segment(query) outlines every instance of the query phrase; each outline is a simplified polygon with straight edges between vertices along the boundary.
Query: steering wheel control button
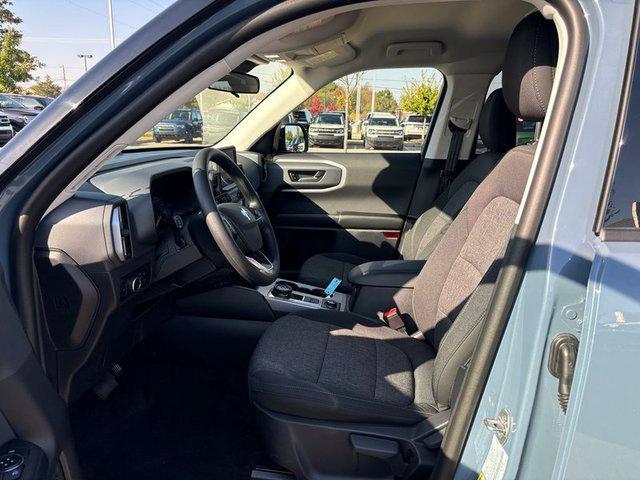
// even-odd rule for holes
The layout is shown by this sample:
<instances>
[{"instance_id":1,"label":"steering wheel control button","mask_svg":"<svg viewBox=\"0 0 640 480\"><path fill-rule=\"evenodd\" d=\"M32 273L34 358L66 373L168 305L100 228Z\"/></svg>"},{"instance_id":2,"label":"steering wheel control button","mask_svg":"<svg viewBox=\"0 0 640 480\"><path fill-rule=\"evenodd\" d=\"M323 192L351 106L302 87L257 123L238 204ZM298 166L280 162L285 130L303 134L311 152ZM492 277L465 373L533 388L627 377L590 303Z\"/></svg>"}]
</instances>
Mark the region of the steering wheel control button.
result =
<instances>
[{"instance_id":1,"label":"steering wheel control button","mask_svg":"<svg viewBox=\"0 0 640 480\"><path fill-rule=\"evenodd\" d=\"M287 283L283 282L277 282L273 288L272 293L275 297L280 298L286 299L290 298L293 291L293 289L291 285Z\"/></svg>"},{"instance_id":2,"label":"steering wheel control button","mask_svg":"<svg viewBox=\"0 0 640 480\"><path fill-rule=\"evenodd\" d=\"M8 453L0 456L0 473L6 474L16 470L22 471L21 467L23 466L24 462L24 457L17 453ZM19 478L19 474L17 477L8 477L4 476L1 478Z\"/></svg>"},{"instance_id":3,"label":"steering wheel control button","mask_svg":"<svg viewBox=\"0 0 640 480\"><path fill-rule=\"evenodd\" d=\"M334 310L338 308L339 307L339 303L337 301L330 299L326 299L323 303L324 307L328 309Z\"/></svg>"}]
</instances>

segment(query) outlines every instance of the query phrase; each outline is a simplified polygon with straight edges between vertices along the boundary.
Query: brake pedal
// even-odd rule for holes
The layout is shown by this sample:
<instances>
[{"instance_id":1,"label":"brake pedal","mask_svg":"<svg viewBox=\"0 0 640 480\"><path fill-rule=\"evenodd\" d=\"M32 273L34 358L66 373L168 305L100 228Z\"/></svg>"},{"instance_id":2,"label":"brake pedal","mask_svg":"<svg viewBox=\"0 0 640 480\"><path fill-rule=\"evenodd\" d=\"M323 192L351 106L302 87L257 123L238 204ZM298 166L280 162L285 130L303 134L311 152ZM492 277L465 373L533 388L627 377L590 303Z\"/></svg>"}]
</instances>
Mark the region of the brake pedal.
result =
<instances>
[{"instance_id":1,"label":"brake pedal","mask_svg":"<svg viewBox=\"0 0 640 480\"><path fill-rule=\"evenodd\" d=\"M93 389L95 395L101 400L106 400L111 394L119 385L118 381L116 377L112 372L108 372L104 377Z\"/></svg>"}]
</instances>

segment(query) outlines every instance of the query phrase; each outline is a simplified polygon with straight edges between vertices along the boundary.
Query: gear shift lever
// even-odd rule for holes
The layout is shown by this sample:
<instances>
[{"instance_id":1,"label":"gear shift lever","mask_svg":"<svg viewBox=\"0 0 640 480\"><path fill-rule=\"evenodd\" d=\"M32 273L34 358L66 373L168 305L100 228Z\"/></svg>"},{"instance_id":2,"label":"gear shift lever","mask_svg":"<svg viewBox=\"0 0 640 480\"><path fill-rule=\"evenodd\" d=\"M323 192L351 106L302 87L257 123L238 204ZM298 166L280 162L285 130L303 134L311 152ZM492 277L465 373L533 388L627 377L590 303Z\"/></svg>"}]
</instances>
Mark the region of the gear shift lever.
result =
<instances>
[{"instance_id":1,"label":"gear shift lever","mask_svg":"<svg viewBox=\"0 0 640 480\"><path fill-rule=\"evenodd\" d=\"M290 298L293 291L292 287L289 283L283 282L277 282L274 286L272 290L272 294L276 297L286 299Z\"/></svg>"}]
</instances>

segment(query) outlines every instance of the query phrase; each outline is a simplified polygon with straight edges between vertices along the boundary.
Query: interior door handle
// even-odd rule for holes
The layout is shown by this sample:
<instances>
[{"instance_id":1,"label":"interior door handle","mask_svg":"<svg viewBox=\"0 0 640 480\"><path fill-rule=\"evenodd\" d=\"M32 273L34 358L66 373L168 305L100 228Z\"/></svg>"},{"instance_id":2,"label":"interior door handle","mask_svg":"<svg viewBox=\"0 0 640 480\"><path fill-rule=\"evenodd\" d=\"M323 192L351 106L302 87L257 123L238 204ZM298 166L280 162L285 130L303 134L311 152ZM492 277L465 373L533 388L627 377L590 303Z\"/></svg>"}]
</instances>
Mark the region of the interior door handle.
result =
<instances>
[{"instance_id":1,"label":"interior door handle","mask_svg":"<svg viewBox=\"0 0 640 480\"><path fill-rule=\"evenodd\" d=\"M326 172L325 170L289 170L288 172L290 180L297 183L312 183L321 181L324 176L325 176Z\"/></svg>"}]
</instances>

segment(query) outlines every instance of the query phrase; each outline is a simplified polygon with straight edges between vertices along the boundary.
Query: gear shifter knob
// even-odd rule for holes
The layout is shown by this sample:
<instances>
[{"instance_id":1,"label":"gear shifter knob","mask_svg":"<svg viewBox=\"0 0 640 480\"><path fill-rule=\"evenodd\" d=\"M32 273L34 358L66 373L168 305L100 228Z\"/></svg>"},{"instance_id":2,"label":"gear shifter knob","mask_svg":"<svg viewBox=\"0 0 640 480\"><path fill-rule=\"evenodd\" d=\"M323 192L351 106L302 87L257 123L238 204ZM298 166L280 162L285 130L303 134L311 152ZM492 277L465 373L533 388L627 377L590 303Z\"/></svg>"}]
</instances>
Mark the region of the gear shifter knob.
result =
<instances>
[{"instance_id":1,"label":"gear shifter knob","mask_svg":"<svg viewBox=\"0 0 640 480\"><path fill-rule=\"evenodd\" d=\"M272 293L275 297L289 299L293 291L292 287L289 283L283 282L277 282L272 289Z\"/></svg>"}]
</instances>

